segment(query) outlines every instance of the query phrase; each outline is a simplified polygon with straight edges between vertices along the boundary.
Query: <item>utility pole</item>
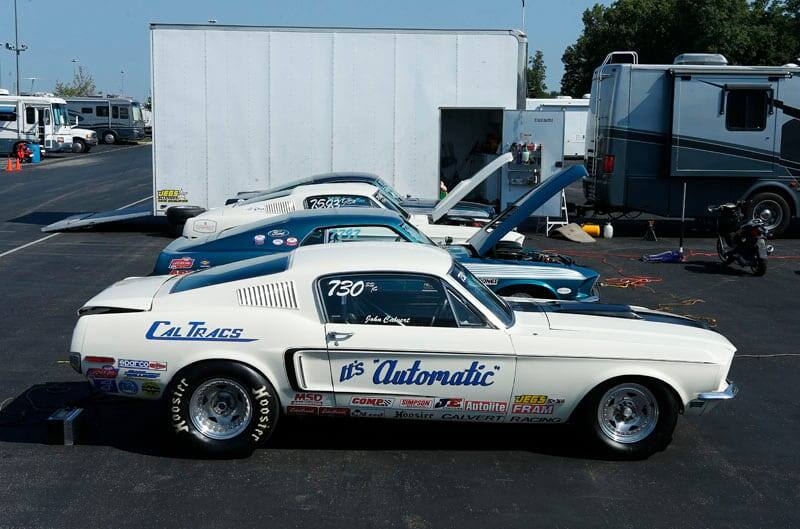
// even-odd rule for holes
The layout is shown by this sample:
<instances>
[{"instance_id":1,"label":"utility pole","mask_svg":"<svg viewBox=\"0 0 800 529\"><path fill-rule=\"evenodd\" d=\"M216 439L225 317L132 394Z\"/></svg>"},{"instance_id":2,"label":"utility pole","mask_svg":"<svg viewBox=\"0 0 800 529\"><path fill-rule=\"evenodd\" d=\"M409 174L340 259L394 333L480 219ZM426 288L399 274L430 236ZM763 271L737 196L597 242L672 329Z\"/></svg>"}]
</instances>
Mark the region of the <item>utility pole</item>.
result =
<instances>
[{"instance_id":1,"label":"utility pole","mask_svg":"<svg viewBox=\"0 0 800 529\"><path fill-rule=\"evenodd\" d=\"M120 70L121 80L121 87L120 96L124 96L125 88L124 89L125 85L125 74L124 70Z\"/></svg>"},{"instance_id":2,"label":"utility pole","mask_svg":"<svg viewBox=\"0 0 800 529\"><path fill-rule=\"evenodd\" d=\"M527 34L525 28L525 1L527 0L521 0L522 5L521 22L522 26L521 28L523 33Z\"/></svg>"},{"instance_id":3,"label":"utility pole","mask_svg":"<svg viewBox=\"0 0 800 529\"><path fill-rule=\"evenodd\" d=\"M5 44L5 48L16 53L16 94L19 95L20 91L20 80L19 65L20 53L27 50L27 46L23 44L20 46L18 39L18 23L17 4L17 0L14 0L15 41L13 46L7 42Z\"/></svg>"},{"instance_id":4,"label":"utility pole","mask_svg":"<svg viewBox=\"0 0 800 529\"><path fill-rule=\"evenodd\" d=\"M71 61L73 64L73 72L75 77L77 77L77 76L78 70L77 72L78 64L78 59L76 58L72 58Z\"/></svg>"}]
</instances>

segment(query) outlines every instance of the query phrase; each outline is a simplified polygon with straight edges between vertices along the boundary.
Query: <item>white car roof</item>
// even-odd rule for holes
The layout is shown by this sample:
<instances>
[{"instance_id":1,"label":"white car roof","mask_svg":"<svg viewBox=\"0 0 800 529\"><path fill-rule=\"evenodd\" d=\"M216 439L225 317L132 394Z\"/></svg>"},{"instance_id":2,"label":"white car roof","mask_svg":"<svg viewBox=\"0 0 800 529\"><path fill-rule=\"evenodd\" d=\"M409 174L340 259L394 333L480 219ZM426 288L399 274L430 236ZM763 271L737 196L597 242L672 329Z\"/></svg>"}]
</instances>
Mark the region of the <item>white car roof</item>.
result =
<instances>
[{"instance_id":1,"label":"white car roof","mask_svg":"<svg viewBox=\"0 0 800 529\"><path fill-rule=\"evenodd\" d=\"M446 250L430 245L389 242L364 242L356 244L325 244L299 247L294 253L289 270L300 272L311 272L318 276L327 273L370 271L406 272L439 275L445 275L452 266L452 257Z\"/></svg>"},{"instance_id":2,"label":"white car roof","mask_svg":"<svg viewBox=\"0 0 800 529\"><path fill-rule=\"evenodd\" d=\"M349 194L367 196L373 196L379 191L377 187L366 183L331 183L327 184L312 184L295 187L289 195L294 198L303 198L323 194Z\"/></svg>"}]
</instances>

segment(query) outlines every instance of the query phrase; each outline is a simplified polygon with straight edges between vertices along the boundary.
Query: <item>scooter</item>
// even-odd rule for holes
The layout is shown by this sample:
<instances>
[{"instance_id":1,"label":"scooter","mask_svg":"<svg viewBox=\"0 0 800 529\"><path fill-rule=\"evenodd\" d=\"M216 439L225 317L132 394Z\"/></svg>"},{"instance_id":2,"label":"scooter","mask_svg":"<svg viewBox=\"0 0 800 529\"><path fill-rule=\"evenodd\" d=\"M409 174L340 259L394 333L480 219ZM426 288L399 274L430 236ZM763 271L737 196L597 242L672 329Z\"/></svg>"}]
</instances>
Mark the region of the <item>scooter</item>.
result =
<instances>
[{"instance_id":1,"label":"scooter","mask_svg":"<svg viewBox=\"0 0 800 529\"><path fill-rule=\"evenodd\" d=\"M723 264L729 265L735 262L741 266L750 268L755 276L762 276L766 273L768 255L774 251L773 246L766 244L766 240L769 235L766 222L769 218L747 218L746 211L747 201L740 201L734 204L730 203L713 206L708 206L708 211L717 214L717 252Z\"/></svg>"}]
</instances>

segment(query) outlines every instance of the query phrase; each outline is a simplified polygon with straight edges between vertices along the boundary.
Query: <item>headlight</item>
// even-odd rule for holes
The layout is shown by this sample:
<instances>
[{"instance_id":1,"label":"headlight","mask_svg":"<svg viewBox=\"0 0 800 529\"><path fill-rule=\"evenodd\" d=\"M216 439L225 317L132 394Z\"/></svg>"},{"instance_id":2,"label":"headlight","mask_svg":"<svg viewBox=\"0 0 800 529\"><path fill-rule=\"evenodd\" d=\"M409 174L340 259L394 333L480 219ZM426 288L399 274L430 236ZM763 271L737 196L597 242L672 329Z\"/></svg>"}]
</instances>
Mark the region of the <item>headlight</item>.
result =
<instances>
[{"instance_id":1,"label":"headlight","mask_svg":"<svg viewBox=\"0 0 800 529\"><path fill-rule=\"evenodd\" d=\"M92 139L93 137L93 135L91 134L86 134L85 137L87 139Z\"/></svg>"}]
</instances>

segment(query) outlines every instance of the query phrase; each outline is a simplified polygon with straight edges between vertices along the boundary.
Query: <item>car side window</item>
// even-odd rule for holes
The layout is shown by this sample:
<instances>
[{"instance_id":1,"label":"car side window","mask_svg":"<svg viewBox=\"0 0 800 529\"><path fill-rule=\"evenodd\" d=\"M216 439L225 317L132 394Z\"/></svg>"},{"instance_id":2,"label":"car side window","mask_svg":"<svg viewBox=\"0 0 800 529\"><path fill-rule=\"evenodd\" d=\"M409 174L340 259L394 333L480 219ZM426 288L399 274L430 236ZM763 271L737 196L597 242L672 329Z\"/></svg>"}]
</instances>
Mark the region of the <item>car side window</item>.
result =
<instances>
[{"instance_id":1,"label":"car side window","mask_svg":"<svg viewBox=\"0 0 800 529\"><path fill-rule=\"evenodd\" d=\"M410 274L343 274L320 278L318 285L328 323L425 327L458 327L451 305L451 301L439 279L426 276Z\"/></svg>"},{"instance_id":2,"label":"car side window","mask_svg":"<svg viewBox=\"0 0 800 529\"><path fill-rule=\"evenodd\" d=\"M487 328L489 326L483 317L458 294L448 287L447 292L458 327L477 328Z\"/></svg>"},{"instance_id":3,"label":"car side window","mask_svg":"<svg viewBox=\"0 0 800 529\"><path fill-rule=\"evenodd\" d=\"M407 239L390 228L383 226L341 226L330 228L318 228L311 232L301 244L303 246L322 244L348 242L374 242L378 241L389 242L405 242Z\"/></svg>"},{"instance_id":4,"label":"car side window","mask_svg":"<svg viewBox=\"0 0 800 529\"><path fill-rule=\"evenodd\" d=\"M356 195L320 195L318 196L312 196L305 199L305 209L312 209L341 208L350 207L379 207L367 197Z\"/></svg>"}]
</instances>

